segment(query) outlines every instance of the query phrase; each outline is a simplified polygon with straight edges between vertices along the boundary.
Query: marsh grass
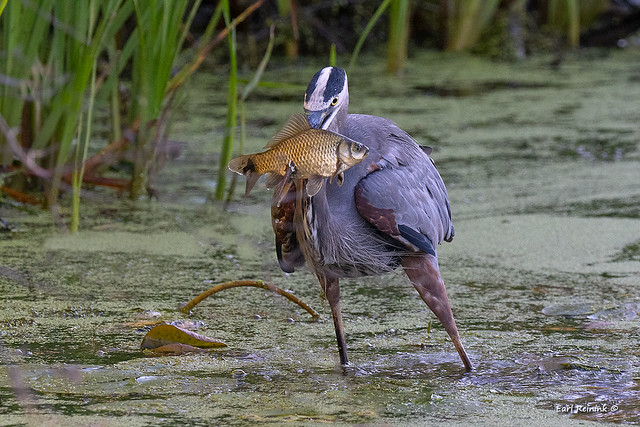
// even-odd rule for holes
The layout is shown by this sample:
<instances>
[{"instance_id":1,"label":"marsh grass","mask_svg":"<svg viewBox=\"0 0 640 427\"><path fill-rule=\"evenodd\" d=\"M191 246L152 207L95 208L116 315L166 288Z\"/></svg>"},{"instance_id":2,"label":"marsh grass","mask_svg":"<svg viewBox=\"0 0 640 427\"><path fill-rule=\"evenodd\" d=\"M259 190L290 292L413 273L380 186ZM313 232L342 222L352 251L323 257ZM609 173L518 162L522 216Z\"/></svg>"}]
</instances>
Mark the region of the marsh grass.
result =
<instances>
[{"instance_id":1,"label":"marsh grass","mask_svg":"<svg viewBox=\"0 0 640 427\"><path fill-rule=\"evenodd\" d=\"M387 73L394 74L402 70L405 66L407 58L408 43L409 37L409 25L410 7L409 0L393 0L390 5L389 24L389 33L387 51Z\"/></svg>"},{"instance_id":2,"label":"marsh grass","mask_svg":"<svg viewBox=\"0 0 640 427\"><path fill-rule=\"evenodd\" d=\"M39 153L39 163L53 171L52 175L45 185L45 193L49 207L55 210L63 174L77 142L76 137L87 89L104 41L113 35L126 16L127 10L122 5L122 0L89 1L83 8L63 0L42 0L38 2L26 1L14 1L7 4L2 16L2 50L4 54L0 67L6 79L0 98L0 112L4 115L9 126L21 128L19 149L27 148L31 153ZM2 164L9 164L14 154L3 144Z\"/></svg>"},{"instance_id":3,"label":"marsh grass","mask_svg":"<svg viewBox=\"0 0 640 427\"><path fill-rule=\"evenodd\" d=\"M72 199L72 212L70 230L73 233L77 232L79 228L80 200L82 183L85 170L85 162L87 158L89 145L91 136L91 130L95 100L96 90L96 63L94 62L92 68L89 95L89 103L86 115L86 125L83 133L82 122L82 113L79 120L78 129L78 143L75 150L75 158L74 169L72 179L73 192Z\"/></svg>"},{"instance_id":4,"label":"marsh grass","mask_svg":"<svg viewBox=\"0 0 640 427\"><path fill-rule=\"evenodd\" d=\"M244 147L244 143L246 139L246 102L249 96L256 87L259 86L262 76L270 60L275 41L274 32L274 25L270 26L270 39L264 55L252 79L246 84L238 101L240 121L240 135L237 153L242 155ZM233 197L237 180L237 174L233 174L231 182L226 197L225 208ZM226 167L227 163L223 164L221 159L220 169L221 171L220 175L227 174Z\"/></svg>"},{"instance_id":5,"label":"marsh grass","mask_svg":"<svg viewBox=\"0 0 640 427\"><path fill-rule=\"evenodd\" d=\"M279 16L283 21L287 19L290 20L288 24L283 25L284 40L283 43L286 57L292 60L296 59L298 57L299 39L297 8L294 0L277 0L277 7Z\"/></svg>"},{"instance_id":6,"label":"marsh grass","mask_svg":"<svg viewBox=\"0 0 640 427\"><path fill-rule=\"evenodd\" d=\"M332 43L330 48L329 61L329 65L334 67L337 66L337 56L336 47L335 43Z\"/></svg>"},{"instance_id":7,"label":"marsh grass","mask_svg":"<svg viewBox=\"0 0 640 427\"><path fill-rule=\"evenodd\" d=\"M406 63L410 28L409 27L410 5L408 0L383 0L367 23L356 43L349 62L348 68L351 70L354 66L364 43L370 33L386 10L390 8L389 19L389 32L387 44L387 72L392 73L396 73L402 70Z\"/></svg>"},{"instance_id":8,"label":"marsh grass","mask_svg":"<svg viewBox=\"0 0 640 427\"><path fill-rule=\"evenodd\" d=\"M389 6L393 0L384 0L376 10L368 22L357 41L352 54L348 67L351 71L355 65L355 64L365 40L382 15L386 10Z\"/></svg>"},{"instance_id":9,"label":"marsh grass","mask_svg":"<svg viewBox=\"0 0 640 427\"><path fill-rule=\"evenodd\" d=\"M446 0L446 49L452 51L457 51L462 50L471 46L477 42L482 32L494 16L500 4L500 0Z\"/></svg>"},{"instance_id":10,"label":"marsh grass","mask_svg":"<svg viewBox=\"0 0 640 427\"><path fill-rule=\"evenodd\" d=\"M555 0L549 0L548 21L550 25L558 27L566 27L568 38L570 45L575 46L579 45L580 21L580 17L578 1L576 0L565 0L561 1Z\"/></svg>"},{"instance_id":11,"label":"marsh grass","mask_svg":"<svg viewBox=\"0 0 640 427\"><path fill-rule=\"evenodd\" d=\"M221 200L224 198L227 176L226 166L231 159L233 152L233 146L235 135L237 120L237 107L238 103L237 88L237 66L236 43L236 37L235 28L231 28L228 32L229 60L230 66L228 83L227 106L227 112L224 138L220 158L220 164L215 195L216 200ZM230 14L228 1L224 1L223 15L228 29L230 25Z\"/></svg>"},{"instance_id":12,"label":"marsh grass","mask_svg":"<svg viewBox=\"0 0 640 427\"><path fill-rule=\"evenodd\" d=\"M130 197L135 200L146 191L151 195L150 177L163 161L162 144L169 130L172 105L176 95L216 45L227 36L235 47L235 27L257 9L265 0L258 0L232 21L228 1L220 2L203 33L194 45L193 54L183 53L183 46L201 0L89 0L81 7L65 0L0 1L0 113L6 121L0 141L0 163L3 175L2 191L25 200L30 190L44 191L47 203L59 225L66 227L58 214L58 196L61 189L73 188L71 230L78 230L81 188L84 181L129 191ZM98 177L94 175L104 162L113 162L123 157L127 149L133 152L133 171L130 179ZM101 150L93 140L94 109L97 103L107 105L111 124L109 145ZM216 29L224 8L227 27L221 33ZM174 67L180 54L187 62L174 74ZM33 183L36 176L38 187L27 187L24 183ZM123 138L123 129L128 129L129 138ZM233 147L232 138L226 145Z\"/></svg>"},{"instance_id":13,"label":"marsh grass","mask_svg":"<svg viewBox=\"0 0 640 427\"><path fill-rule=\"evenodd\" d=\"M579 46L581 28L585 27L592 23L600 14L606 10L609 5L609 0L548 0L547 24L552 28L566 35L570 46L575 47Z\"/></svg>"},{"instance_id":14,"label":"marsh grass","mask_svg":"<svg viewBox=\"0 0 640 427\"><path fill-rule=\"evenodd\" d=\"M155 152L154 148L163 136L163 126L156 121L161 115L163 103L173 98L166 98L167 89L171 76L172 67L181 49L187 33L201 0L191 3L187 0L133 0L137 23L134 35L137 46L133 53L131 95L132 103L129 110L129 122L139 119L141 124L137 138L135 149L133 171L130 189L130 198L136 199L149 190L147 186L149 168Z\"/></svg>"}]
</instances>

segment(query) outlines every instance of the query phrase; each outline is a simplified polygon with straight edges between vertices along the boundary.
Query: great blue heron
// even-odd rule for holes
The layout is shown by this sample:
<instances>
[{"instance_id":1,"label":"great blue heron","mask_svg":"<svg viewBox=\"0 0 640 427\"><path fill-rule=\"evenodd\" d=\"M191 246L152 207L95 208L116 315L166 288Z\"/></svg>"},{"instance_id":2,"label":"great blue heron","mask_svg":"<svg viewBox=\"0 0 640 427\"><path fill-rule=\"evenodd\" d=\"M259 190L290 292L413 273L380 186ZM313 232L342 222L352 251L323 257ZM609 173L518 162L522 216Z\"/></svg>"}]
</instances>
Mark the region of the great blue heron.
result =
<instances>
[{"instance_id":1,"label":"great blue heron","mask_svg":"<svg viewBox=\"0 0 640 427\"><path fill-rule=\"evenodd\" d=\"M341 184L326 182L314 197L308 197L300 187L283 185L273 194L272 217L278 259L282 270L289 273L306 262L317 276L324 291L332 312L341 363L348 364L346 341L340 305L339 278L379 274L391 271L401 265L421 297L445 327L467 371L473 367L461 342L444 283L439 271L436 246L444 240L449 242L454 236L447 190L429 155L431 150L418 144L392 121L381 117L347 113L349 100L347 77L345 70L334 67L326 67L315 74L309 84L304 97L304 108L311 126L339 133L367 145L370 151L367 159L345 172Z\"/></svg>"}]
</instances>

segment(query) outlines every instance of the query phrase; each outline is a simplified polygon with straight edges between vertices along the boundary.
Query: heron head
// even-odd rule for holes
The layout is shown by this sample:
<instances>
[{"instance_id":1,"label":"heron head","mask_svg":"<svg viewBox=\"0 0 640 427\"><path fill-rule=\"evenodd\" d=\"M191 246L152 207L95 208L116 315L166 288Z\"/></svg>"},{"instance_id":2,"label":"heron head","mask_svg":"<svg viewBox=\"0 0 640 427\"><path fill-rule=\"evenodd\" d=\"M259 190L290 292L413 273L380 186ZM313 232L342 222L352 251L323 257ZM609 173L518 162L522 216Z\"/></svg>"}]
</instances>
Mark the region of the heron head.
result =
<instances>
[{"instance_id":1,"label":"heron head","mask_svg":"<svg viewBox=\"0 0 640 427\"><path fill-rule=\"evenodd\" d=\"M325 67L314 75L308 86L304 96L304 109L310 124L313 128L328 129L331 124L335 121L333 128L339 130L341 125L339 122L343 115L346 119L349 98L347 76L345 70L335 67ZM339 120L334 120L339 116Z\"/></svg>"}]
</instances>

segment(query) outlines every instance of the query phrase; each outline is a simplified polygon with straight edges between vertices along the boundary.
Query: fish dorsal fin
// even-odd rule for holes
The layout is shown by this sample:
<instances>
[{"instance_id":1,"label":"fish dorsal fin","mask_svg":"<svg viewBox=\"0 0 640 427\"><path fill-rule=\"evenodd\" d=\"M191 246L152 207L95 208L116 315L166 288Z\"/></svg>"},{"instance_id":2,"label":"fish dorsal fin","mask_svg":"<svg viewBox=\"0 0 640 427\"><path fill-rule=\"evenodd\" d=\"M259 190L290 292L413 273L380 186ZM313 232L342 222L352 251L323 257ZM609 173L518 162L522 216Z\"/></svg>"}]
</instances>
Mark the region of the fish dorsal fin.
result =
<instances>
[{"instance_id":1,"label":"fish dorsal fin","mask_svg":"<svg viewBox=\"0 0 640 427\"><path fill-rule=\"evenodd\" d=\"M282 141L289 139L311 128L305 114L299 113L295 113L289 117L288 121L284 126L269 142L265 147L266 148L270 147L277 144Z\"/></svg>"},{"instance_id":2,"label":"fish dorsal fin","mask_svg":"<svg viewBox=\"0 0 640 427\"><path fill-rule=\"evenodd\" d=\"M324 177L317 175L312 175L308 180L306 188L308 197L312 197L315 196L320 190L322 187L324 179Z\"/></svg>"}]
</instances>

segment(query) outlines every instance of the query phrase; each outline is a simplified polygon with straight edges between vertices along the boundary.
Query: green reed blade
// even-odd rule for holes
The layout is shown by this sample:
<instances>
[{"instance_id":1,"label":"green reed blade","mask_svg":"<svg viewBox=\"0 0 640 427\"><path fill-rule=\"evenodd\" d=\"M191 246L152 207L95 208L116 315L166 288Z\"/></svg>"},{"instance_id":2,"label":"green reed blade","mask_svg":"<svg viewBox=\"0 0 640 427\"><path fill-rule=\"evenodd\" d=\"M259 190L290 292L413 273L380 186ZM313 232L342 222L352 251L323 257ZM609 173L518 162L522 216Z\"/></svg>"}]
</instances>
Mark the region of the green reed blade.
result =
<instances>
[{"instance_id":1,"label":"green reed blade","mask_svg":"<svg viewBox=\"0 0 640 427\"><path fill-rule=\"evenodd\" d=\"M478 40L482 32L494 16L500 3L500 0L448 0L447 5L447 41L446 50L458 51L471 46Z\"/></svg>"},{"instance_id":2,"label":"green reed blade","mask_svg":"<svg viewBox=\"0 0 640 427\"><path fill-rule=\"evenodd\" d=\"M271 24L270 31L270 38L264 55L251 81L249 81L245 87L241 97L242 102L246 100L250 94L259 84L263 74L270 60L275 41L274 32L275 26Z\"/></svg>"},{"instance_id":3,"label":"green reed blade","mask_svg":"<svg viewBox=\"0 0 640 427\"><path fill-rule=\"evenodd\" d=\"M408 46L409 22L409 0L394 0L391 4L389 20L389 36L387 50L387 73L395 73L401 70L406 63Z\"/></svg>"},{"instance_id":4,"label":"green reed blade","mask_svg":"<svg viewBox=\"0 0 640 427\"><path fill-rule=\"evenodd\" d=\"M357 42L353 52L348 66L348 70L351 70L354 66L362 46L368 35L384 12L389 6L393 0L384 0L380 5L371 18L365 27L362 33Z\"/></svg>"},{"instance_id":5,"label":"green reed blade","mask_svg":"<svg viewBox=\"0 0 640 427\"><path fill-rule=\"evenodd\" d=\"M330 47L329 64L330 66L335 67L337 66L337 58L336 47L335 43L332 43Z\"/></svg>"},{"instance_id":6,"label":"green reed blade","mask_svg":"<svg viewBox=\"0 0 640 427\"><path fill-rule=\"evenodd\" d=\"M228 38L230 65L229 83L227 103L228 108L224 138L220 156L219 170L216 190L215 195L215 200L223 200L226 185L227 173L227 166L232 157L234 136L237 120L237 103L238 99L237 92L237 63L236 50L235 27L228 32ZM228 0L225 0L225 6L223 14L227 28L231 24Z\"/></svg>"},{"instance_id":7,"label":"green reed blade","mask_svg":"<svg viewBox=\"0 0 640 427\"><path fill-rule=\"evenodd\" d=\"M275 40L274 33L275 26L272 24L270 28L270 37L268 45L264 55L252 79L246 84L239 101L240 131L237 154L242 154L245 140L246 140L246 101L251 92L257 87L270 59L274 45ZM233 174L226 198L226 204L230 201L233 196L237 179L237 175Z\"/></svg>"}]
</instances>

